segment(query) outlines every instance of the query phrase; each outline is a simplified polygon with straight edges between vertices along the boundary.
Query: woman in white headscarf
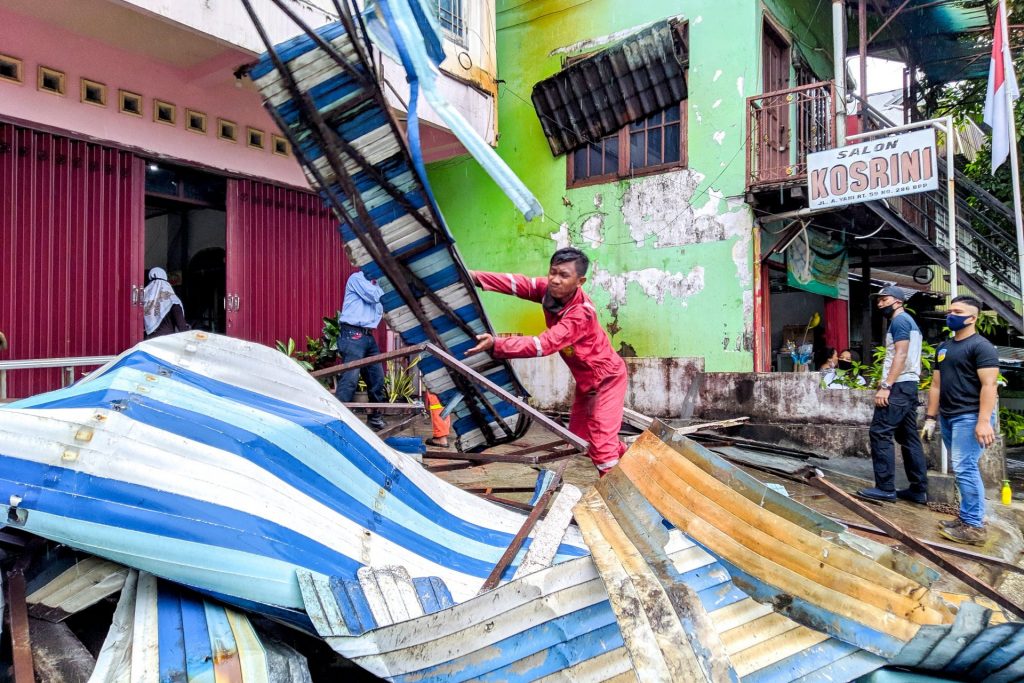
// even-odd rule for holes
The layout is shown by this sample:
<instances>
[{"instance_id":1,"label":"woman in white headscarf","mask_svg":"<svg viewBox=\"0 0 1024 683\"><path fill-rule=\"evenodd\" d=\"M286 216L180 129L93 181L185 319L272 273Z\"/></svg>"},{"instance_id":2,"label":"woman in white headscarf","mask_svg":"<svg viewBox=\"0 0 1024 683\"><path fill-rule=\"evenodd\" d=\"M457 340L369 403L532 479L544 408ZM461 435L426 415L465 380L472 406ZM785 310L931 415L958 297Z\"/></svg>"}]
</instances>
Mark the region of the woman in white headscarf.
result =
<instances>
[{"instance_id":1,"label":"woman in white headscarf","mask_svg":"<svg viewBox=\"0 0 1024 683\"><path fill-rule=\"evenodd\" d=\"M149 281L143 293L143 312L146 337L154 337L173 333L190 329L185 321L182 303L167 280L167 275L163 268L155 267L149 271Z\"/></svg>"}]
</instances>

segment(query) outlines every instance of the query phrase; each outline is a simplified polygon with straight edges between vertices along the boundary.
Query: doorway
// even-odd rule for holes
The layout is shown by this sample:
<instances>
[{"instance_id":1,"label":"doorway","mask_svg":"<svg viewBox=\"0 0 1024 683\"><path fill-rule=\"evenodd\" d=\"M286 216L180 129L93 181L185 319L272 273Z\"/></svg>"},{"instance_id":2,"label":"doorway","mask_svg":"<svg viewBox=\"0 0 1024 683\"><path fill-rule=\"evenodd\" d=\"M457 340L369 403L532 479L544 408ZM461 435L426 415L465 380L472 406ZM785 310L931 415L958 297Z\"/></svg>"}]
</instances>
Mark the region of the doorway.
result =
<instances>
[{"instance_id":1,"label":"doorway","mask_svg":"<svg viewBox=\"0 0 1024 683\"><path fill-rule=\"evenodd\" d=\"M226 180L219 176L149 160L146 165L145 274L153 267L161 267L167 272L169 281L182 302L186 320L192 328L223 334L226 328L226 314L224 304L226 288Z\"/></svg>"},{"instance_id":2,"label":"doorway","mask_svg":"<svg viewBox=\"0 0 1024 683\"><path fill-rule=\"evenodd\" d=\"M790 119L791 113L789 104L784 104L766 108L766 118L762 132L763 144L758 145L759 169L783 169L790 164ZM790 69L791 65L790 46L780 33L766 18L763 22L762 55L762 93L771 93L787 90L790 86Z\"/></svg>"}]
</instances>

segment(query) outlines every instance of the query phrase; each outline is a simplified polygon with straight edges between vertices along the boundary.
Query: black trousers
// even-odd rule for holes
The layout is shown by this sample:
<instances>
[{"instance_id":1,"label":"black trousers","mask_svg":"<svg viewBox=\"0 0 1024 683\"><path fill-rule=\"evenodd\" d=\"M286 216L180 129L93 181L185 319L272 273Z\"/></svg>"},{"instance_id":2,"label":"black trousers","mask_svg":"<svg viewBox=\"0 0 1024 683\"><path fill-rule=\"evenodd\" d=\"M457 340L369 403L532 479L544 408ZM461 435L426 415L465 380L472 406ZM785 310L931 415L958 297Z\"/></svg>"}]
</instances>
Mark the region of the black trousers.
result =
<instances>
[{"instance_id":1,"label":"black trousers","mask_svg":"<svg viewBox=\"0 0 1024 683\"><path fill-rule=\"evenodd\" d=\"M895 491L895 451L893 439L901 446L905 470L911 491L927 493L927 466L917 427L918 391L916 382L908 381L895 383L890 392L889 405L885 408L876 406L870 429L870 439L876 487L884 491Z\"/></svg>"}]
</instances>

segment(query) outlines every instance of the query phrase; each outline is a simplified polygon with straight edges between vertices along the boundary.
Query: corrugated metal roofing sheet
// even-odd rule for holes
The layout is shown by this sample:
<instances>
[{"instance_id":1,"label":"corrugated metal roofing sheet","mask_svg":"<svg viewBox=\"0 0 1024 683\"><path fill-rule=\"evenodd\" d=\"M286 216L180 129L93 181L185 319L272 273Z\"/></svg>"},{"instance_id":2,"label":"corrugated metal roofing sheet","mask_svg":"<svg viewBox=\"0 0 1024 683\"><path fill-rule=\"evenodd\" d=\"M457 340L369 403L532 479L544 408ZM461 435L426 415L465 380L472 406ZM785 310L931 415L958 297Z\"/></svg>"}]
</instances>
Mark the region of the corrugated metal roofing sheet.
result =
<instances>
[{"instance_id":1,"label":"corrugated metal roofing sheet","mask_svg":"<svg viewBox=\"0 0 1024 683\"><path fill-rule=\"evenodd\" d=\"M673 19L647 28L596 54L574 62L558 73L536 84L533 89L532 100L553 154L559 155L586 144L595 142L629 124L687 98L686 70L688 66L688 47L687 26L685 22Z\"/></svg>"}]
</instances>

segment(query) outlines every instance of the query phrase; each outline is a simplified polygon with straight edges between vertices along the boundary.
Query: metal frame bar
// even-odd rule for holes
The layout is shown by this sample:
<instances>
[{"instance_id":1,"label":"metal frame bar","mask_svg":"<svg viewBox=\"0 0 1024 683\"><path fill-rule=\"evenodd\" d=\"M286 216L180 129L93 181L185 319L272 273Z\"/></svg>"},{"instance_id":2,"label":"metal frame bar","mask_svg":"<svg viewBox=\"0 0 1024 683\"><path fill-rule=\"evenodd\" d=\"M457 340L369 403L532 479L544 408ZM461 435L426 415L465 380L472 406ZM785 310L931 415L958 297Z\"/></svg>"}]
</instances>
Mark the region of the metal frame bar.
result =
<instances>
[{"instance_id":1,"label":"metal frame bar","mask_svg":"<svg viewBox=\"0 0 1024 683\"><path fill-rule=\"evenodd\" d=\"M423 353L427 353L433 356L456 373L482 386L511 404L521 413L535 420L566 443L585 453L589 447L588 443L520 398L512 394L486 377L449 354L444 350L429 342L418 344L371 356L362 359L315 371L311 375L317 378L327 377L388 360ZM541 446L525 449L525 452L535 452L535 450L551 450L553 442Z\"/></svg>"},{"instance_id":2,"label":"metal frame bar","mask_svg":"<svg viewBox=\"0 0 1024 683\"><path fill-rule=\"evenodd\" d=\"M37 359L28 359L0 361L0 401L8 401L8 388L7 373L12 370L55 368L63 368L63 386L68 386L74 382L74 369L83 366L101 366L113 360L116 356L97 356L93 357L72 357Z\"/></svg>"},{"instance_id":3,"label":"metal frame bar","mask_svg":"<svg viewBox=\"0 0 1024 683\"><path fill-rule=\"evenodd\" d=\"M815 103L828 102L827 129L824 134L827 149L838 145L838 129L836 123L836 113L837 87L835 81L820 81L790 88L754 95L746 98L746 120L748 148L746 152L746 174L745 187L750 191L759 191L777 186L786 186L804 182L806 172L795 172L784 177L779 176L780 167L767 170L761 167L760 150L762 117L771 109L793 108L796 115L796 125L789 126L790 116L786 116L787 134L786 144L797 150L795 161L785 167L794 170L806 166L806 155L809 147L805 138L800 114ZM765 106L765 102L777 99L781 102ZM769 171L773 172L770 179L762 178Z\"/></svg>"},{"instance_id":4,"label":"metal frame bar","mask_svg":"<svg viewBox=\"0 0 1024 683\"><path fill-rule=\"evenodd\" d=\"M430 450L422 456L424 460L463 460L476 463L487 463L498 462L531 465L535 465L556 460L560 460L577 454L576 451L566 451L559 453L551 453L540 455L528 455L524 456L506 453L497 453L493 454L485 453L478 454L453 451L444 451Z\"/></svg>"},{"instance_id":5,"label":"metal frame bar","mask_svg":"<svg viewBox=\"0 0 1024 683\"><path fill-rule=\"evenodd\" d=\"M948 544L921 540L924 544L936 550L955 555L981 563L993 565L1005 571L1024 575L1024 567L1006 561L999 558L968 550ZM852 529L875 535L888 537L886 532L874 526L852 522L843 519L832 517L835 521Z\"/></svg>"},{"instance_id":6,"label":"metal frame bar","mask_svg":"<svg viewBox=\"0 0 1024 683\"><path fill-rule=\"evenodd\" d=\"M826 479L823 473L815 467L802 471L803 481L820 490L834 500L879 528L892 538L899 541L922 557L945 570L969 587L991 600L1007 611L1019 616L1024 616L1024 609L991 586L938 553L919 539L903 530L898 526L869 508Z\"/></svg>"},{"instance_id":7,"label":"metal frame bar","mask_svg":"<svg viewBox=\"0 0 1024 683\"><path fill-rule=\"evenodd\" d=\"M6 575L7 583L8 613L14 674L14 683L34 683L35 678L26 600L26 582L21 566L17 566Z\"/></svg>"},{"instance_id":8,"label":"metal frame bar","mask_svg":"<svg viewBox=\"0 0 1024 683\"><path fill-rule=\"evenodd\" d=\"M378 231L371 229L375 225L343 162L329 143L338 144L355 164L371 175L408 211L432 233L440 232L443 223L430 201L426 206L437 226L427 223L419 210L413 212L397 191L360 155L328 126L306 94L301 91L293 74L277 53L249 0L242 0L246 10L292 98L299 107L300 116L323 150L337 181L357 215L352 215L314 166L299 153L297 157L314 175L327 195L336 213L349 225L371 257L382 269L416 317L429 339L441 345L441 339L423 310L417 295L411 290L413 284L456 325L473 339L475 333L439 296L429 288L403 263L389 252ZM453 377L466 399L467 404L489 441L498 441L489 421L480 410L481 405L510 439L516 434L482 393L474 391L472 386ZM348 10L335 3L341 19L367 73L375 73L358 41L358 33ZM344 61L334 48L297 17L292 17L299 28L335 61ZM396 122L378 88L370 86L367 91L385 113L395 139L402 139ZM282 132L291 139L293 149L299 152L300 148L290 131L272 109L268 107ZM486 319L483 309L477 297L471 297L480 317ZM407 163L414 169L408 150L399 145ZM277 7L282 8L282 0L272 0ZM420 178L420 182L426 186L426 179Z\"/></svg>"},{"instance_id":9,"label":"metal frame bar","mask_svg":"<svg viewBox=\"0 0 1024 683\"><path fill-rule=\"evenodd\" d=\"M546 491L539 498L519 530L483 584L478 594L491 590L499 584L502 575L511 563L534 527L547 507L549 502L561 484L568 460L561 462L555 470L553 479Z\"/></svg>"},{"instance_id":10,"label":"metal frame bar","mask_svg":"<svg viewBox=\"0 0 1024 683\"><path fill-rule=\"evenodd\" d=\"M894 10L878 28L866 40L865 46L870 45L879 34L893 21L899 16L910 2L912 0L903 0L902 4ZM866 29L866 19L864 28Z\"/></svg>"}]
</instances>

